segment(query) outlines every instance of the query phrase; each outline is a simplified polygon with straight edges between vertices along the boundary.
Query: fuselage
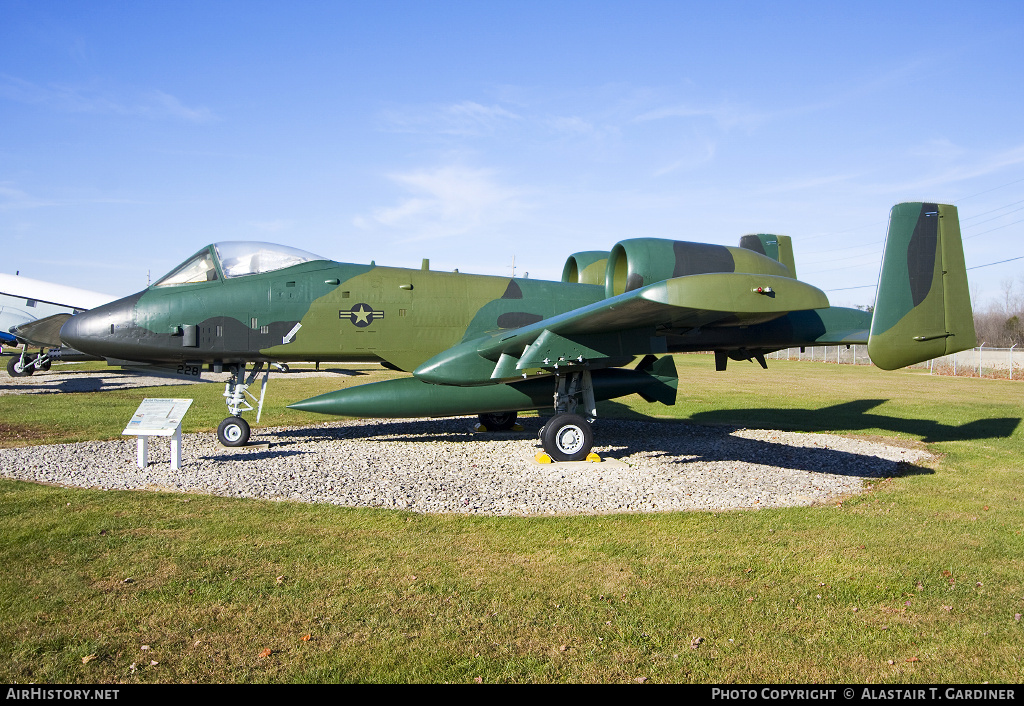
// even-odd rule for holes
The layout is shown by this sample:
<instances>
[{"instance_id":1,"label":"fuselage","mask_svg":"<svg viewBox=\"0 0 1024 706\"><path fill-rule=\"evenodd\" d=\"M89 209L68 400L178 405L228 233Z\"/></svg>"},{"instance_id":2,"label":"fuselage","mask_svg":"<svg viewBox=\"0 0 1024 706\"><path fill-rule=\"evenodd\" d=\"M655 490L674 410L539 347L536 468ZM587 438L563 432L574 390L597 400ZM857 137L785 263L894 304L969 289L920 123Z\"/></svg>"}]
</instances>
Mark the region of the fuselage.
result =
<instances>
[{"instance_id":1,"label":"fuselage","mask_svg":"<svg viewBox=\"0 0 1024 706\"><path fill-rule=\"evenodd\" d=\"M463 341L521 327L604 300L605 288L595 285L349 264L318 260L263 274L148 289L71 318L61 331L61 339L78 350L114 361L139 361L159 364L320 361L382 362L406 372ZM776 349L796 345L811 345L834 330L866 328L871 318L863 311L834 308L792 313L770 322L751 326L721 326L665 333L669 352L721 349Z\"/></svg>"},{"instance_id":2,"label":"fuselage","mask_svg":"<svg viewBox=\"0 0 1024 706\"><path fill-rule=\"evenodd\" d=\"M469 336L516 328L601 300L604 288L592 285L349 264L318 260L264 274L148 289L73 318L62 328L61 339L79 350L110 359L159 363L211 363L315 361L353 361L382 362L407 371Z\"/></svg>"},{"instance_id":3,"label":"fuselage","mask_svg":"<svg viewBox=\"0 0 1024 706\"><path fill-rule=\"evenodd\" d=\"M645 327L638 353L723 350L743 355L797 345L864 340L871 316L861 311L828 307L825 295L805 284L799 287L815 296L791 298L805 310L788 311L780 307L749 305L751 282L736 273L747 272L777 277L780 287L791 281L787 267L764 255L746 249L644 239L624 242L644 272L612 277L611 283L658 286L660 276L688 280L690 295L657 321L635 319L629 297L612 287L571 281L560 282L340 263L285 246L250 242L222 242L206 246L144 291L71 317L60 332L62 342L84 353L119 363L234 365L247 362L340 361L380 362L399 370L414 371L427 360L433 373L440 354L450 351L453 362L442 357L446 372L435 381L471 384L491 382L497 373L493 362L477 360L476 347L513 339L512 331L536 329L536 323L599 306L605 334ZM749 302L741 307L733 300L742 294ZM740 293L733 283L741 280L747 288ZM478 364L479 371L465 370L463 364ZM806 309L813 300L826 308ZM607 359L604 365L623 365Z\"/></svg>"}]
</instances>

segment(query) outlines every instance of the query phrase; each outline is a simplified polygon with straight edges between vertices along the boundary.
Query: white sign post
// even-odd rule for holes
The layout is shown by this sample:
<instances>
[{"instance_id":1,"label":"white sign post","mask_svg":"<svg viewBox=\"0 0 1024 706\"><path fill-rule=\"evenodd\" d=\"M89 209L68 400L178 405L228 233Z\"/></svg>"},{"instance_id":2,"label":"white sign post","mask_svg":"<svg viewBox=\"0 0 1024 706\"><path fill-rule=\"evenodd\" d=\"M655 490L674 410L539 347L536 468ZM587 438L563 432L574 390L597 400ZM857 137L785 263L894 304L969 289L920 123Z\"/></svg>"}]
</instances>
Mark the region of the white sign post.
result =
<instances>
[{"instance_id":1,"label":"white sign post","mask_svg":"<svg viewBox=\"0 0 1024 706\"><path fill-rule=\"evenodd\" d=\"M170 466L173 471L181 468L181 421L193 401L192 399L170 399L148 398L143 400L122 434L137 436L137 466L144 469L148 464L148 437L153 436L170 437Z\"/></svg>"}]
</instances>

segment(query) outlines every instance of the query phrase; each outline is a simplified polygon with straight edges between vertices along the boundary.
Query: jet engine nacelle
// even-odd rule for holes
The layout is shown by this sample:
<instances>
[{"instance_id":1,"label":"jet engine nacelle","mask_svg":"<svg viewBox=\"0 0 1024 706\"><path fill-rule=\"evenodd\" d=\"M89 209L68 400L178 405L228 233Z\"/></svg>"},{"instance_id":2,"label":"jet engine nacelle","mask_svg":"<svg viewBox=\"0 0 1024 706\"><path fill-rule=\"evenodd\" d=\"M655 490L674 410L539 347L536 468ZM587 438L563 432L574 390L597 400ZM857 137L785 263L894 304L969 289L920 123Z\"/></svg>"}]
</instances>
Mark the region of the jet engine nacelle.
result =
<instances>
[{"instance_id":1,"label":"jet engine nacelle","mask_svg":"<svg viewBox=\"0 0 1024 706\"><path fill-rule=\"evenodd\" d=\"M773 275L791 277L790 271L786 266L767 256L746 248L651 238L639 238L621 241L614 246L608 258L604 280L607 297L613 297L654 283L681 276L711 273L743 273Z\"/></svg>"},{"instance_id":2,"label":"jet engine nacelle","mask_svg":"<svg viewBox=\"0 0 1024 706\"><path fill-rule=\"evenodd\" d=\"M564 266L561 281L571 283L605 285L605 279L607 260L610 254L608 251L588 251L575 253L569 256Z\"/></svg>"}]
</instances>

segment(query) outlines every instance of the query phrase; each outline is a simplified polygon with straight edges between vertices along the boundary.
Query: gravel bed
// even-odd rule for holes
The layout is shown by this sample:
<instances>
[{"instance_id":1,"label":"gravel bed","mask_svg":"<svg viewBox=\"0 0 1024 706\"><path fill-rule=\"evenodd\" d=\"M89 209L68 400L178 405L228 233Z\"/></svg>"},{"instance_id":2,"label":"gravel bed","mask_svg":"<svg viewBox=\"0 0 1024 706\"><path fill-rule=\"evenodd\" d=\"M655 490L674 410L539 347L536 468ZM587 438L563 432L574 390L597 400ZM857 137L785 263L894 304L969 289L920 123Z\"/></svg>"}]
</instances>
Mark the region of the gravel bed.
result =
<instances>
[{"instance_id":1,"label":"gravel bed","mask_svg":"<svg viewBox=\"0 0 1024 706\"><path fill-rule=\"evenodd\" d=\"M918 464L929 456L923 451L828 435L696 425L674 422L598 420L594 426L602 463L536 464L538 418L523 419L524 431L487 434L471 433L474 418L342 421L309 427L254 430L251 444L269 443L269 448L222 448L212 433L184 435L182 448L183 468L170 470L168 440L152 438L147 469L136 467L136 438L0 450L0 474L9 478L71 486L104 489L142 489L408 510L417 512L525 516L781 507L825 503L862 491L864 480L900 474L899 463Z\"/></svg>"}]
</instances>

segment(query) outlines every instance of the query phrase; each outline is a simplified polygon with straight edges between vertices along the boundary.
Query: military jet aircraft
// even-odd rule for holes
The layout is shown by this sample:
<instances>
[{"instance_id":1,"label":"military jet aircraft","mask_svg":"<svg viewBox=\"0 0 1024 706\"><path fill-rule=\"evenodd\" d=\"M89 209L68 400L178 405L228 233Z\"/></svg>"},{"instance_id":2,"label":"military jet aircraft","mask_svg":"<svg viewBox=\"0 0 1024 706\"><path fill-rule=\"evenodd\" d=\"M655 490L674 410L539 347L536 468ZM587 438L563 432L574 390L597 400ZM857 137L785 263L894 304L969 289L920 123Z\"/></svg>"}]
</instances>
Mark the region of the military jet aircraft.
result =
<instances>
[{"instance_id":1,"label":"military jet aircraft","mask_svg":"<svg viewBox=\"0 0 1024 706\"><path fill-rule=\"evenodd\" d=\"M478 414L487 428L509 428L520 410L555 408L540 434L543 448L554 461L581 460L591 452L596 401L638 392L646 400L674 404L678 379L670 353L714 350L717 370L725 370L728 360L755 360L766 368L765 354L793 346L866 344L876 365L889 370L976 346L956 207L920 202L898 204L892 210L874 312L831 307L824 292L797 279L791 240L784 235L746 235L737 247L648 238L622 240L609 251L578 252L567 258L561 282L431 271L426 261L420 270L334 262L300 250L262 243L222 242L205 247L146 290L68 319L59 335L66 344L117 365L150 364L197 377L205 370L232 372L225 394L229 415L217 430L221 442L232 447L247 444L250 429L240 413L262 406L269 367L295 361L373 361L413 376L342 389L288 405L294 408L329 414L380 417L421 417ZM264 373L259 400L247 390Z\"/></svg>"}]
</instances>

